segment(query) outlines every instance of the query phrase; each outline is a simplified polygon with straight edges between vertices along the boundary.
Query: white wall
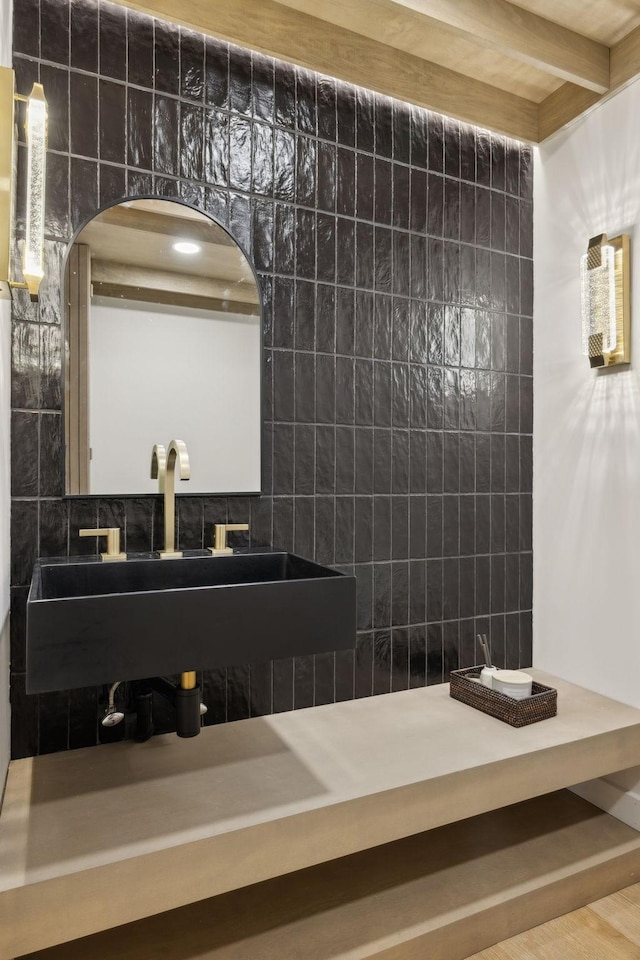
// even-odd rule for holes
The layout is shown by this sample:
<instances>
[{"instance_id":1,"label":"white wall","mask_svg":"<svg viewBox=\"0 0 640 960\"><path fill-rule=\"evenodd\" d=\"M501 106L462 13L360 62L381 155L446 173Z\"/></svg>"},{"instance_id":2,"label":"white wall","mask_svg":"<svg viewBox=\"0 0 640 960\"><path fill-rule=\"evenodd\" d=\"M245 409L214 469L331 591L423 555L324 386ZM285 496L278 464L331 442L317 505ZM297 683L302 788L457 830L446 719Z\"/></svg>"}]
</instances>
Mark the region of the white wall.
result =
<instances>
[{"instance_id":1,"label":"white wall","mask_svg":"<svg viewBox=\"0 0 640 960\"><path fill-rule=\"evenodd\" d=\"M533 498L534 617L534 665L640 708L640 228L640 83L635 83L538 149L535 166L534 195L534 254L535 276L534 333L534 475ZM588 360L581 355L579 261L590 237L602 232L632 234L632 367L600 373L589 368Z\"/></svg>"},{"instance_id":2,"label":"white wall","mask_svg":"<svg viewBox=\"0 0 640 960\"><path fill-rule=\"evenodd\" d=\"M10 302L0 300L0 805L9 758L10 742L9 672L9 542L10 490L9 486L10 470L10 395L9 391L10 375ZM11 0L0 0L0 66L11 66L12 28L12 11Z\"/></svg>"}]
</instances>

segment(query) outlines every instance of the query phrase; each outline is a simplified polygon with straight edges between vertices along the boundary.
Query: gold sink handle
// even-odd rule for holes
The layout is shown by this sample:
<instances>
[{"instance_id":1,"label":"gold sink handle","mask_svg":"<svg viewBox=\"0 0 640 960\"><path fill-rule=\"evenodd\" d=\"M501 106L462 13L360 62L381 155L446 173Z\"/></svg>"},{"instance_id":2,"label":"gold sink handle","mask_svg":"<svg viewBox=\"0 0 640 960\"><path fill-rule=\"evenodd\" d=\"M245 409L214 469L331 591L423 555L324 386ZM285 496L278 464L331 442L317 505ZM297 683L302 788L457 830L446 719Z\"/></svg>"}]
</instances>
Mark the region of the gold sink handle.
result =
<instances>
[{"instance_id":1,"label":"gold sink handle","mask_svg":"<svg viewBox=\"0 0 640 960\"><path fill-rule=\"evenodd\" d=\"M213 556L222 555L230 555L234 552L232 548L228 546L226 541L227 533L231 531L248 531L250 526L246 523L232 523L228 524L214 524L214 546L207 548Z\"/></svg>"},{"instance_id":2,"label":"gold sink handle","mask_svg":"<svg viewBox=\"0 0 640 960\"><path fill-rule=\"evenodd\" d=\"M107 540L107 552L99 555L103 561L121 561L127 559L127 554L120 551L120 528L115 527L111 528L79 529L79 537L99 537L106 536Z\"/></svg>"}]
</instances>

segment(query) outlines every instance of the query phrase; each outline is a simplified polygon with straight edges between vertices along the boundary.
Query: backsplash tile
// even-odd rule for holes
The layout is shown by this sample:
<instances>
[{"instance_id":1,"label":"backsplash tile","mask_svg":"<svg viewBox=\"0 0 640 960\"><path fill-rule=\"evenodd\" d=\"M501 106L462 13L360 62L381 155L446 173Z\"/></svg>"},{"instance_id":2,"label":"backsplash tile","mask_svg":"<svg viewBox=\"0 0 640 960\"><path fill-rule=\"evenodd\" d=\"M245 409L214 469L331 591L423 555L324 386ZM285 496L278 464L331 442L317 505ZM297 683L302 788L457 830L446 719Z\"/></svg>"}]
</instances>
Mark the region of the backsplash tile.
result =
<instances>
[{"instance_id":1,"label":"backsplash tile","mask_svg":"<svg viewBox=\"0 0 640 960\"><path fill-rule=\"evenodd\" d=\"M77 528L105 524L122 526L125 551L143 553L162 542L162 509L159 497L62 499L62 348L60 274L66 243L83 221L101 207L130 193L180 197L217 217L252 254L263 294L265 339L263 495L259 498L181 497L178 508L178 543L188 549L210 544L213 522L250 520L252 545L275 544L356 574L359 633L355 650L211 671L201 677L208 724L443 682L451 669L478 661L475 634L491 632L495 662L512 667L531 663L532 299L533 291L531 150L501 137L159 21L101 0L17 0L14 4L14 66L22 93L40 77L50 105L47 219L47 276L38 306L18 293L14 301L12 361L13 455L11 697L14 758L105 742L128 734L128 725L107 730L98 724L107 702L107 687L28 697L25 692L25 602L36 556L92 555L95 543L77 538ZM172 730L173 717L159 702L157 730Z\"/></svg>"}]
</instances>

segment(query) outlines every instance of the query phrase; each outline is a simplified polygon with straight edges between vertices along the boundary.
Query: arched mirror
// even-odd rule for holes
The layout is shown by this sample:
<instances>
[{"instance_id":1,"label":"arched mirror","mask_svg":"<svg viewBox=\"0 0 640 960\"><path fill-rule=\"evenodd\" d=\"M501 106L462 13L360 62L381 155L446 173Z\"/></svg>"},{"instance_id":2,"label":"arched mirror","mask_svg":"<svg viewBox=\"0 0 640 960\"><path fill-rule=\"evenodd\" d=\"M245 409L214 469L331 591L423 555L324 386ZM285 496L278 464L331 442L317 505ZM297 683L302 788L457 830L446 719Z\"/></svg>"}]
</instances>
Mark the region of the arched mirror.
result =
<instances>
[{"instance_id":1,"label":"arched mirror","mask_svg":"<svg viewBox=\"0 0 640 960\"><path fill-rule=\"evenodd\" d=\"M157 482L149 478L152 446L176 438L186 441L190 456L191 480L180 493L258 493L261 486L261 396L262 338L260 297L253 268L237 243L223 227L204 214L180 202L155 198L128 199L102 210L78 232L68 253L65 279L66 353L65 406L65 490L67 495L136 495L157 492Z\"/></svg>"}]
</instances>

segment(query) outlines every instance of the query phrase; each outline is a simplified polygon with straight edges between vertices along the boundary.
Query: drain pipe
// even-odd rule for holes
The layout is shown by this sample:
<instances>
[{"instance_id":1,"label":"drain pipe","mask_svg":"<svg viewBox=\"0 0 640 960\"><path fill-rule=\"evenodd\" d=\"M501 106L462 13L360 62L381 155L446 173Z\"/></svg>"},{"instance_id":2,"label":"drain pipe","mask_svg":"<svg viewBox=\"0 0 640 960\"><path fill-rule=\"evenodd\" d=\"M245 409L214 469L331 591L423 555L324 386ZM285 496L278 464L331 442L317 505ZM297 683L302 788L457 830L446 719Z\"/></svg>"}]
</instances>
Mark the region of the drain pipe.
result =
<instances>
[{"instance_id":1,"label":"drain pipe","mask_svg":"<svg viewBox=\"0 0 640 960\"><path fill-rule=\"evenodd\" d=\"M198 735L200 731L200 718L207 712L207 708L200 700L200 688L195 681L195 673L183 675L179 686L162 677L150 678L144 681L136 681L134 688L138 718L135 739L141 742L148 740L154 732L152 716L152 695L154 691L173 705L176 711L176 732L179 737L188 738ZM183 686L185 676L193 679L193 686Z\"/></svg>"}]
</instances>

